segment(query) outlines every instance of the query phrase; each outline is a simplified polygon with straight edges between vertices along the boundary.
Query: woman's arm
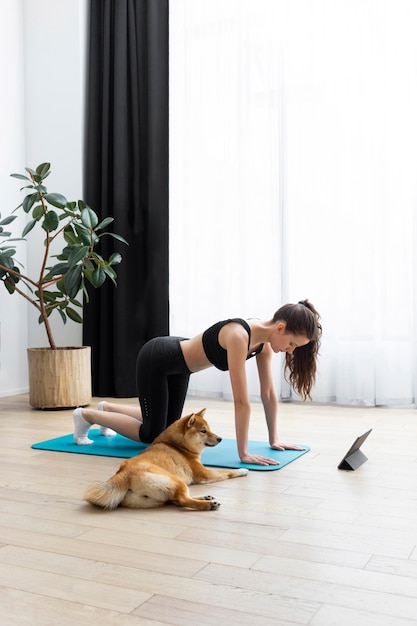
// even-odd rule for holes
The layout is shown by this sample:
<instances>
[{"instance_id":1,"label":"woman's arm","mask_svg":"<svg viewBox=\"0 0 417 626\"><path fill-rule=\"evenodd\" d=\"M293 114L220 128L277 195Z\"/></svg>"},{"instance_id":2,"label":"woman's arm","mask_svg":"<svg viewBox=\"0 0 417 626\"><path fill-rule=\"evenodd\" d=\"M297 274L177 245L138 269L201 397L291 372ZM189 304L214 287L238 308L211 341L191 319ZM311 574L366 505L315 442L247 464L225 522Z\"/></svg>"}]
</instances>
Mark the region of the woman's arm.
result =
<instances>
[{"instance_id":1,"label":"woman's arm","mask_svg":"<svg viewBox=\"0 0 417 626\"><path fill-rule=\"evenodd\" d=\"M260 383L260 390L269 436L269 442L272 449L281 450L289 449L290 450L300 450L304 448L284 443L279 441L278 432L278 399L273 379L272 370L272 358L273 352L270 345L266 344L257 356L257 364Z\"/></svg>"},{"instance_id":2,"label":"woman's arm","mask_svg":"<svg viewBox=\"0 0 417 626\"><path fill-rule=\"evenodd\" d=\"M248 337L246 332L240 325L234 324L229 324L222 329L222 343L227 350L229 371L234 401L236 438L239 456L242 462L265 465L274 464L278 463L274 460L263 456L250 454L248 449L249 427L251 409L248 394L246 372L246 362L248 346Z\"/></svg>"},{"instance_id":3,"label":"woman's arm","mask_svg":"<svg viewBox=\"0 0 417 626\"><path fill-rule=\"evenodd\" d=\"M273 379L272 370L272 360L273 352L269 344L266 344L256 358L260 385L260 391L261 399L264 409L269 436L269 442L272 448L278 441L278 399Z\"/></svg>"}]
</instances>

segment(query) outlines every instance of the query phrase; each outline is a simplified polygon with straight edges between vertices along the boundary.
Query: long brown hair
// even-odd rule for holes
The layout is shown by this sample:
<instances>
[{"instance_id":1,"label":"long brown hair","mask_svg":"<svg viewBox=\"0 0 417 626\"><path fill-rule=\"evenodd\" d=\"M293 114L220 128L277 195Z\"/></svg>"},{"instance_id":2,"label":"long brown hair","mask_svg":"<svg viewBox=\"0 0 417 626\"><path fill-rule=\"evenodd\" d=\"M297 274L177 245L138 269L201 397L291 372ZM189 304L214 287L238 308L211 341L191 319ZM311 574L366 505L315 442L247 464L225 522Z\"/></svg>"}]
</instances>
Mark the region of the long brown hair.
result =
<instances>
[{"instance_id":1,"label":"long brown hair","mask_svg":"<svg viewBox=\"0 0 417 626\"><path fill-rule=\"evenodd\" d=\"M311 390L314 384L317 370L317 358L320 345L322 331L322 327L319 321L320 315L312 304L307 299L298 302L297 304L287 304L283 306L274 314L273 322L284 321L286 324L286 332L296 335L306 335L310 342L304 346L297 347L292 354L286 353L284 374L286 379L300 396L304 400L311 397Z\"/></svg>"}]
</instances>

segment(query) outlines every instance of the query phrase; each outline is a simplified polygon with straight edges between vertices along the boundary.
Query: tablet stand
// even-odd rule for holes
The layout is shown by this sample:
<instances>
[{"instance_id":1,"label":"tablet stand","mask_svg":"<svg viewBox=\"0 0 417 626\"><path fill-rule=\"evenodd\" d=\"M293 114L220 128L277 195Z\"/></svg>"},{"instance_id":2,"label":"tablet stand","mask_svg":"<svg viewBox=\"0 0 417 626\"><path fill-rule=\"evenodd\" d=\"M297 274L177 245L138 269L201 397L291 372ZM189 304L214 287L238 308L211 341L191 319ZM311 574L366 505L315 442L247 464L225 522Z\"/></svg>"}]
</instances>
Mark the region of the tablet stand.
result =
<instances>
[{"instance_id":1,"label":"tablet stand","mask_svg":"<svg viewBox=\"0 0 417 626\"><path fill-rule=\"evenodd\" d=\"M338 469L347 470L354 470L361 466L364 462L368 460L366 456L360 449L360 447L373 429L371 429L365 433L361 436L356 439L354 443L338 465Z\"/></svg>"}]
</instances>

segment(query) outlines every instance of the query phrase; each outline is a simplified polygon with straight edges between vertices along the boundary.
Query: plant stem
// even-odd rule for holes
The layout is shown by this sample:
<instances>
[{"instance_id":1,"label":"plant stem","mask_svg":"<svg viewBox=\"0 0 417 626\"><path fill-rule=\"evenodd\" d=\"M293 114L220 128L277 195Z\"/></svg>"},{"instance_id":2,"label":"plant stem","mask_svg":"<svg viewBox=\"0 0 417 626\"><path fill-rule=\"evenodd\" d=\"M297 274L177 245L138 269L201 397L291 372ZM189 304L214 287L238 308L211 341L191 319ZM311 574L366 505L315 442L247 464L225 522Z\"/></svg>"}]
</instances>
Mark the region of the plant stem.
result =
<instances>
[{"instance_id":1,"label":"plant stem","mask_svg":"<svg viewBox=\"0 0 417 626\"><path fill-rule=\"evenodd\" d=\"M17 287L15 283L13 283L14 290L18 293L36 308L39 312L43 320L45 327L49 343L52 350L56 350L56 345L53 337L52 332L47 313L45 307L43 299L39 299L43 306L40 305L29 296L23 291ZM13 271L0 265L0 269L4 269L10 272L23 277L25 279L27 279L17 272L13 272ZM42 290L38 285L29 279L28 279L30 283L37 287L39 294Z\"/></svg>"},{"instance_id":2,"label":"plant stem","mask_svg":"<svg viewBox=\"0 0 417 626\"><path fill-rule=\"evenodd\" d=\"M48 316L47 316L43 318L44 320L45 327L47 334L49 343L52 350L56 350L56 345L53 338L52 331L50 325Z\"/></svg>"},{"instance_id":3,"label":"plant stem","mask_svg":"<svg viewBox=\"0 0 417 626\"><path fill-rule=\"evenodd\" d=\"M12 285L15 291L18 293L29 302L41 313L41 311L39 305L24 292L18 288L14 282L13 281ZM4 269L2 268L5 267L0 265L0 269ZM8 282L7 280L6 278L6 282ZM8 270L8 271L12 272L9 270Z\"/></svg>"},{"instance_id":4,"label":"plant stem","mask_svg":"<svg viewBox=\"0 0 417 626\"><path fill-rule=\"evenodd\" d=\"M49 343L52 350L56 350L56 345L54 341L48 316L45 305L43 290L43 278L49 255L50 242L51 240L49 231L46 231L46 235L45 250L39 277L38 286L38 294L40 310L40 313L44 323ZM42 192L39 191L39 197L42 205L44 216L47 212L47 207ZM33 182L35 184L32 174L30 174Z\"/></svg>"},{"instance_id":5,"label":"plant stem","mask_svg":"<svg viewBox=\"0 0 417 626\"><path fill-rule=\"evenodd\" d=\"M34 286L34 287L39 288L39 284L34 281L27 276L18 271L16 271L0 264L0 269L6 271L6 272L15 276L24 281L29 283Z\"/></svg>"}]
</instances>

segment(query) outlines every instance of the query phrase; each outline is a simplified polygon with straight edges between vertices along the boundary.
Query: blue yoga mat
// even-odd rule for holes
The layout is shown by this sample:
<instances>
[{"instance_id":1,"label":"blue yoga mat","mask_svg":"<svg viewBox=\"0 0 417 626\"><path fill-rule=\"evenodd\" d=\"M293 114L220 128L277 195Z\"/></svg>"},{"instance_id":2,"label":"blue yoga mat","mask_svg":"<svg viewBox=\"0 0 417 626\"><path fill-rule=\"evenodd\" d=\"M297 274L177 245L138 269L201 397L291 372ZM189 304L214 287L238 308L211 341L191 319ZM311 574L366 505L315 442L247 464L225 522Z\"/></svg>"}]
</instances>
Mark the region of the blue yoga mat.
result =
<instances>
[{"instance_id":1,"label":"blue yoga mat","mask_svg":"<svg viewBox=\"0 0 417 626\"><path fill-rule=\"evenodd\" d=\"M240 461L237 451L236 441L232 439L223 439L219 445L204 450L201 456L202 463L207 466L231 468L247 468L251 470L278 470L311 450L307 445L303 451L290 450L280 451L272 450L267 443L256 441L249 441L249 449L251 453L269 457L278 460L280 465L273 465L263 466L255 464L245 464ZM32 448L42 450L124 458L130 458L139 454L147 445L135 442L120 435L106 437L99 434L99 430L90 429L88 437L94 440L93 444L83 446L75 445L72 434L33 444Z\"/></svg>"}]
</instances>

